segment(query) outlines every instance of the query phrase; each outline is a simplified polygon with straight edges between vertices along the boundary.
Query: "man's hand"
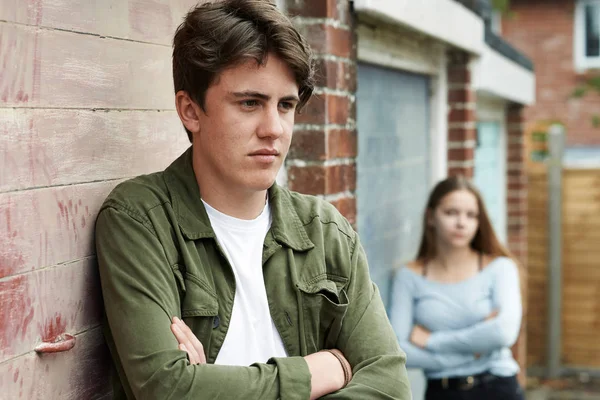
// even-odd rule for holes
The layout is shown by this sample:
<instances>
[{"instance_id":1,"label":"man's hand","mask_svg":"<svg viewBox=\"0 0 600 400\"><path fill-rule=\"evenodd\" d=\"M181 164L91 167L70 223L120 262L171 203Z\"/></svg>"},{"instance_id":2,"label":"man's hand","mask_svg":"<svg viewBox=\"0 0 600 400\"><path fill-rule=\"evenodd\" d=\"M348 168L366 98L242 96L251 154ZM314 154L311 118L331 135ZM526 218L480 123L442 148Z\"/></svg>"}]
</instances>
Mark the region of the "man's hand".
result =
<instances>
[{"instance_id":1,"label":"man's hand","mask_svg":"<svg viewBox=\"0 0 600 400\"><path fill-rule=\"evenodd\" d=\"M345 375L341 360L329 352L321 351L304 357L312 376L311 381L311 399L317 399L323 396L341 389L345 386ZM176 317L172 318L171 329L179 344L179 349L187 353L191 364L206 364L206 359L202 343L198 340L189 327L183 321Z\"/></svg>"},{"instance_id":2,"label":"man's hand","mask_svg":"<svg viewBox=\"0 0 600 400\"><path fill-rule=\"evenodd\" d=\"M421 348L425 348L431 334L431 332L419 325L415 325L411 333L410 337L410 341L417 346Z\"/></svg>"},{"instance_id":3,"label":"man's hand","mask_svg":"<svg viewBox=\"0 0 600 400\"><path fill-rule=\"evenodd\" d=\"M171 327L171 329L176 338L179 343L179 349L187 353L191 364L206 364L206 358L204 353L204 349L202 344L193 333L189 327L181 320L177 317L173 317Z\"/></svg>"}]
</instances>

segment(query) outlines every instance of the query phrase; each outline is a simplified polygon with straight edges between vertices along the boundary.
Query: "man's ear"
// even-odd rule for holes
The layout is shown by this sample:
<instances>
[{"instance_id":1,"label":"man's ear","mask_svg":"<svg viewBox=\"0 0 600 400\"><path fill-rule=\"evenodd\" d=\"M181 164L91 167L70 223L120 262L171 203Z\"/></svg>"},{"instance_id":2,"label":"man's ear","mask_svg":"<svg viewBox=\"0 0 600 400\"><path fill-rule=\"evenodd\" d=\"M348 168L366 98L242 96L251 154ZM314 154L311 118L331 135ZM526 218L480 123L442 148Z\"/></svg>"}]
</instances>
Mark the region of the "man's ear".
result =
<instances>
[{"instance_id":1,"label":"man's ear","mask_svg":"<svg viewBox=\"0 0 600 400\"><path fill-rule=\"evenodd\" d=\"M199 120L200 114L203 112L199 105L194 102L186 91L181 90L176 93L176 108L180 119L185 127L193 134L197 133L200 129L200 124Z\"/></svg>"}]
</instances>

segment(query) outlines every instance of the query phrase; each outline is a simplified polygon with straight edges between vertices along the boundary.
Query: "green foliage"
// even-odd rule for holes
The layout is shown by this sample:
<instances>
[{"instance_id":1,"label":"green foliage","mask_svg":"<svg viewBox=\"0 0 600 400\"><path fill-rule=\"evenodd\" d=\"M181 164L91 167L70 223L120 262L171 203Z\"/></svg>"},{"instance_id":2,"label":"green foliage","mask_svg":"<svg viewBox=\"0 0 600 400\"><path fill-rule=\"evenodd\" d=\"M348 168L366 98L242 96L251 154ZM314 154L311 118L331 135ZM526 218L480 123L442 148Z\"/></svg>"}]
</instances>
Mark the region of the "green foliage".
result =
<instances>
[{"instance_id":1,"label":"green foliage","mask_svg":"<svg viewBox=\"0 0 600 400\"><path fill-rule=\"evenodd\" d=\"M494 9L504 14L508 13L510 8L510 0L492 0L491 2Z\"/></svg>"},{"instance_id":2,"label":"green foliage","mask_svg":"<svg viewBox=\"0 0 600 400\"><path fill-rule=\"evenodd\" d=\"M600 73L599 75L595 75L589 78L581 85L576 87L572 92L571 97L578 99L582 98L590 92L594 92L600 95ZM598 128L600 127L600 114L595 114L592 118L592 123L593 127Z\"/></svg>"}]
</instances>

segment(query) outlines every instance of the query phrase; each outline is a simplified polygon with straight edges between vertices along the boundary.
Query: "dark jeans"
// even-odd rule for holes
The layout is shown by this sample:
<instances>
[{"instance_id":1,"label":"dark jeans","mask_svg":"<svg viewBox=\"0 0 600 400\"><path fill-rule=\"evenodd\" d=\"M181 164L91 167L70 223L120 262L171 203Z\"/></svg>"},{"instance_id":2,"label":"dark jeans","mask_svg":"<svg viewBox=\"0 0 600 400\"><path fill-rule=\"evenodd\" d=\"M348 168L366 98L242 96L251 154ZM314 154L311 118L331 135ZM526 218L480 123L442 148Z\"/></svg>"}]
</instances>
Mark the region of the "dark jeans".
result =
<instances>
[{"instance_id":1,"label":"dark jeans","mask_svg":"<svg viewBox=\"0 0 600 400\"><path fill-rule=\"evenodd\" d=\"M482 383L469 390L454 390L437 388L435 389L427 389L425 397L425 400L524 400L524 396L523 391L518 382L515 375L511 377L498 377L489 382Z\"/></svg>"}]
</instances>

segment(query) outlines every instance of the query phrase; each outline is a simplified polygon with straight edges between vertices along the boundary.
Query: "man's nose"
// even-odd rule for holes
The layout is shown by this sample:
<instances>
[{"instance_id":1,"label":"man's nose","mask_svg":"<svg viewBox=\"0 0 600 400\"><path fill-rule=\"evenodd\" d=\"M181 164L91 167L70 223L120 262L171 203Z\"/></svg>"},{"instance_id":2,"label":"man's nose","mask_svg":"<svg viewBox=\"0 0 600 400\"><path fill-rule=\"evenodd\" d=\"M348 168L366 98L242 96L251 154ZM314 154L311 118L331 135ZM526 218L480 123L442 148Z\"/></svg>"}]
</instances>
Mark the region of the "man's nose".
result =
<instances>
[{"instance_id":1,"label":"man's nose","mask_svg":"<svg viewBox=\"0 0 600 400\"><path fill-rule=\"evenodd\" d=\"M258 136L261 137L268 138L266 137L276 138L280 137L284 132L283 121L279 112L276 106L274 107L266 107L262 118L261 123L257 131Z\"/></svg>"}]
</instances>

